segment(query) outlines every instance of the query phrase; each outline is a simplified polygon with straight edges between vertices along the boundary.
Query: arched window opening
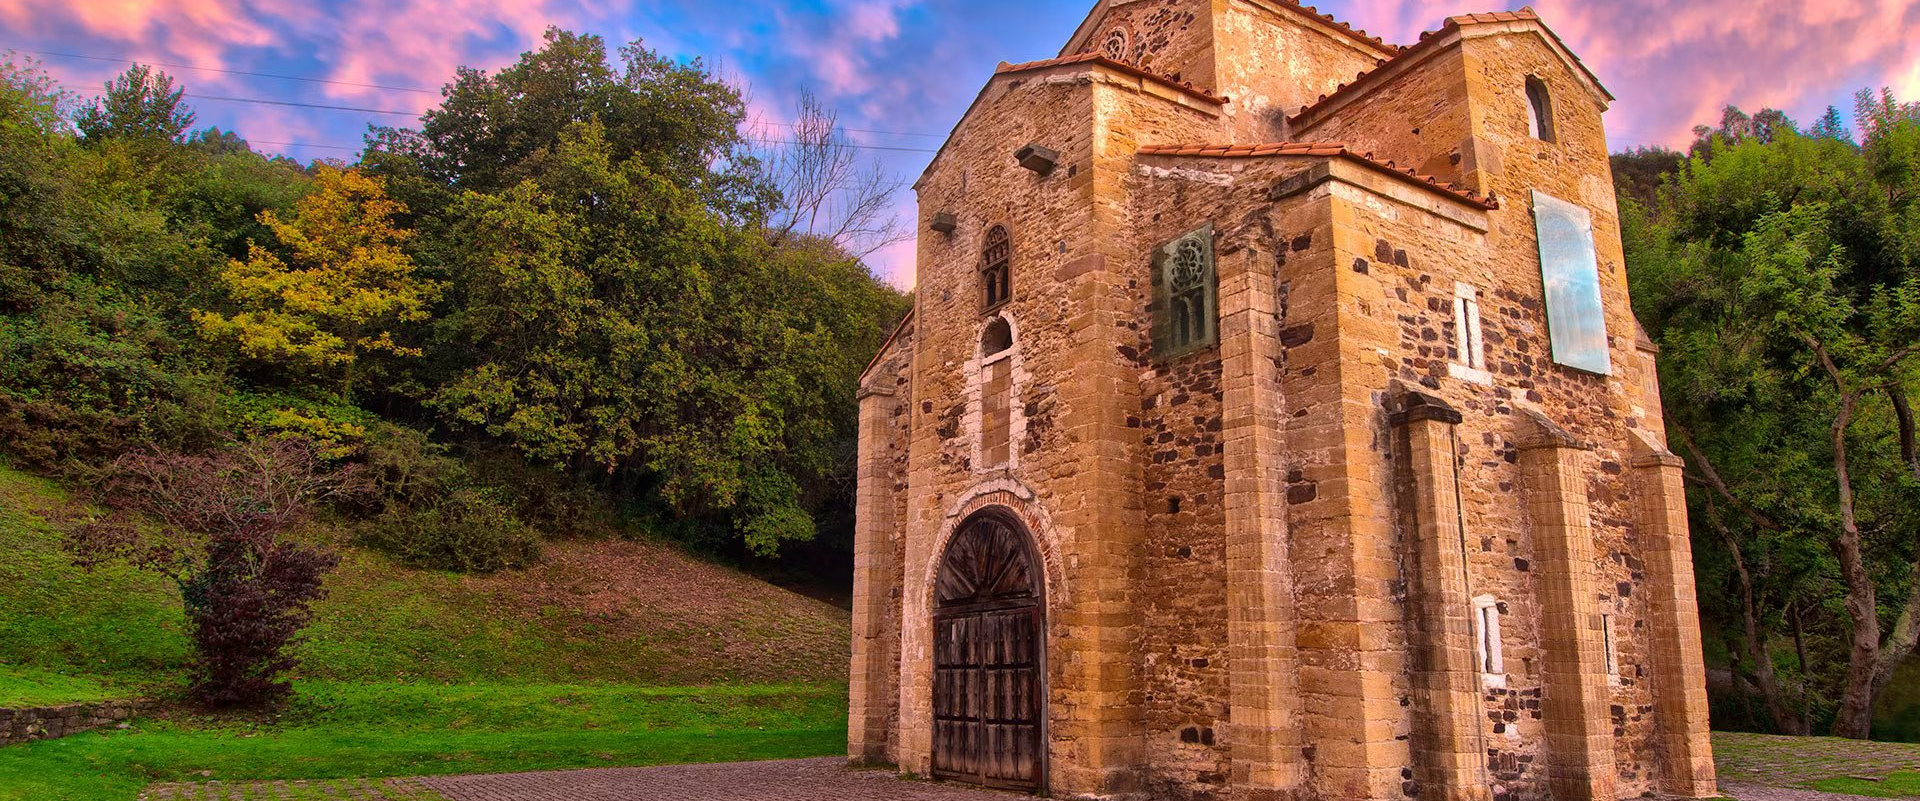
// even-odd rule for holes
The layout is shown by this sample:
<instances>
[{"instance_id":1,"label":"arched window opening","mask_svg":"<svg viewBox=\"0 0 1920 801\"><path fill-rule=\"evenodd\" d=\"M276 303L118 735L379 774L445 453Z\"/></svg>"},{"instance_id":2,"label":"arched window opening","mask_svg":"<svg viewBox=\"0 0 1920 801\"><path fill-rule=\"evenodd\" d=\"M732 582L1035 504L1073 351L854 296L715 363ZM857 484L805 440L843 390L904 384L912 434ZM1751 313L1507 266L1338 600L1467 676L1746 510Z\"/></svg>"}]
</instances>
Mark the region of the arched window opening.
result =
<instances>
[{"instance_id":1,"label":"arched window opening","mask_svg":"<svg viewBox=\"0 0 1920 801\"><path fill-rule=\"evenodd\" d=\"M1013 392L1011 351L1013 339L1010 323L1003 317L997 316L987 323L981 335L980 407L982 424L978 467L991 468L1007 465L1011 458L1012 396Z\"/></svg>"},{"instance_id":2,"label":"arched window opening","mask_svg":"<svg viewBox=\"0 0 1920 801\"><path fill-rule=\"evenodd\" d=\"M1554 134L1551 98L1545 83L1536 77L1529 76L1526 81L1525 89L1529 107L1528 123L1530 136L1543 141L1551 142L1555 139Z\"/></svg>"},{"instance_id":3,"label":"arched window opening","mask_svg":"<svg viewBox=\"0 0 1920 801\"><path fill-rule=\"evenodd\" d=\"M996 317L987 324L982 334L981 347L981 356L990 356L1003 352L1012 346L1013 337L1010 325L1004 317Z\"/></svg>"},{"instance_id":4,"label":"arched window opening","mask_svg":"<svg viewBox=\"0 0 1920 801\"><path fill-rule=\"evenodd\" d=\"M988 232L983 249L983 258L981 267L984 308L990 310L1006 302L1010 295L1010 274L1011 248L1009 236L1003 226L995 225Z\"/></svg>"}]
</instances>

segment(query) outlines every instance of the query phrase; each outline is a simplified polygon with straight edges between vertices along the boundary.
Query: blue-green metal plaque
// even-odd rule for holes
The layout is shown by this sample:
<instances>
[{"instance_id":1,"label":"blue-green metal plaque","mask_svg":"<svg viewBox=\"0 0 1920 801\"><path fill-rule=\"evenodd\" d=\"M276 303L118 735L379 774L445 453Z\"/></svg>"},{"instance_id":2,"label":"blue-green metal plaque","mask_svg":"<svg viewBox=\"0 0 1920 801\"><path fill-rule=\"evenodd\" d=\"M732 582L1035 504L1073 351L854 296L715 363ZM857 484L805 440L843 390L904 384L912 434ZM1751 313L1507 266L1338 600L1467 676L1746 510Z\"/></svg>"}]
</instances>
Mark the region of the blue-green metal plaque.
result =
<instances>
[{"instance_id":1,"label":"blue-green metal plaque","mask_svg":"<svg viewBox=\"0 0 1920 801\"><path fill-rule=\"evenodd\" d=\"M1552 358L1556 363L1593 373L1610 374L1608 344L1590 213L1587 209L1534 190L1533 205L1543 280Z\"/></svg>"}]
</instances>

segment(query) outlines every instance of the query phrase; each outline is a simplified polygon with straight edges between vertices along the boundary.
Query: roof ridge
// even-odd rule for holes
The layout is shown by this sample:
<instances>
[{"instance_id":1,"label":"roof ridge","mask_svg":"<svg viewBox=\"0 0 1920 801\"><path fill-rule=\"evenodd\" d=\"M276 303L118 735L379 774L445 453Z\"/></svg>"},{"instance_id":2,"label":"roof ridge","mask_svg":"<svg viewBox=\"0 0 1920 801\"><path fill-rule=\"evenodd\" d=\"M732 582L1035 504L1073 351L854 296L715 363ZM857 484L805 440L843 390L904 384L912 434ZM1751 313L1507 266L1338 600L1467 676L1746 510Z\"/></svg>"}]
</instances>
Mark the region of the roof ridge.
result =
<instances>
[{"instance_id":1,"label":"roof ridge","mask_svg":"<svg viewBox=\"0 0 1920 801\"><path fill-rule=\"evenodd\" d=\"M1228 98L1214 94L1211 90L1130 64L1113 59L1097 52L1089 52L1066 56L1019 63L1000 62L993 73L997 75L1081 63L1092 63L1153 80L1203 98L1211 102L1222 104L1229 102Z\"/></svg>"},{"instance_id":2,"label":"roof ridge","mask_svg":"<svg viewBox=\"0 0 1920 801\"><path fill-rule=\"evenodd\" d=\"M1317 19L1354 38L1391 53L1396 53L1405 49L1403 46L1387 42L1379 36L1370 35L1363 29L1359 29L1346 22L1340 20L1328 13L1321 13L1315 6L1305 5L1295 0L1269 0L1275 4Z\"/></svg>"},{"instance_id":3,"label":"roof ridge","mask_svg":"<svg viewBox=\"0 0 1920 801\"><path fill-rule=\"evenodd\" d=\"M1430 42L1437 42L1443 34L1467 25L1527 21L1536 22L1573 60L1575 65L1611 100L1611 95L1571 49L1547 25L1530 5L1511 12L1505 11L1462 14L1446 17L1439 28L1420 33L1415 44L1403 47L1392 57L1377 60L1373 68L1356 74L1353 80L1340 84L1330 92L1320 96L1287 118L1290 124L1324 107L1334 100L1351 94L1369 77L1380 73L1381 68L1425 49Z\"/></svg>"},{"instance_id":4,"label":"roof ridge","mask_svg":"<svg viewBox=\"0 0 1920 801\"><path fill-rule=\"evenodd\" d=\"M1307 141L1303 142L1274 142L1254 144L1178 144L1141 146L1136 153L1148 156L1241 157L1268 156L1344 157L1402 178L1409 178L1461 198L1473 205L1490 210L1500 208L1499 200L1490 194L1486 196L1411 168L1403 168L1390 159L1379 158L1371 151L1359 152L1342 142Z\"/></svg>"}]
</instances>

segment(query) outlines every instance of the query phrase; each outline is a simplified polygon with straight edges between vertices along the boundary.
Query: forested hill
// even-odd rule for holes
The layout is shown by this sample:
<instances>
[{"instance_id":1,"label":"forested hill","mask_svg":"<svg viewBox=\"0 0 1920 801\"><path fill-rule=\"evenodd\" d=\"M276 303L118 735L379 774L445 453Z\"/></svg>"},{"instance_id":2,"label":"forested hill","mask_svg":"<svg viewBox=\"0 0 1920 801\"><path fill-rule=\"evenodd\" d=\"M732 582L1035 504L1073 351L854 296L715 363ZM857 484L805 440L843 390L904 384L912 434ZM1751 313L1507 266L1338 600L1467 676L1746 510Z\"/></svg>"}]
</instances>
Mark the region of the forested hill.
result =
<instances>
[{"instance_id":1,"label":"forested hill","mask_svg":"<svg viewBox=\"0 0 1920 801\"><path fill-rule=\"evenodd\" d=\"M741 92L693 64L555 29L539 49L500 71L464 70L448 78L443 102L410 127L372 129L357 161L302 163L253 151L241 132L198 128L173 77L136 65L92 98L72 96L25 59L0 66L0 450L20 469L85 480L125 454L200 454L259 439L300 439L371 486L331 506L357 541L417 566L483 573L535 563L544 543L617 527L663 535L720 558L835 565L848 539L856 374L909 304L860 260L898 231L871 200L893 190L885 179L817 168L841 163L840 135L817 105L801 109L817 123L788 150L755 153L741 136Z\"/></svg>"}]
</instances>

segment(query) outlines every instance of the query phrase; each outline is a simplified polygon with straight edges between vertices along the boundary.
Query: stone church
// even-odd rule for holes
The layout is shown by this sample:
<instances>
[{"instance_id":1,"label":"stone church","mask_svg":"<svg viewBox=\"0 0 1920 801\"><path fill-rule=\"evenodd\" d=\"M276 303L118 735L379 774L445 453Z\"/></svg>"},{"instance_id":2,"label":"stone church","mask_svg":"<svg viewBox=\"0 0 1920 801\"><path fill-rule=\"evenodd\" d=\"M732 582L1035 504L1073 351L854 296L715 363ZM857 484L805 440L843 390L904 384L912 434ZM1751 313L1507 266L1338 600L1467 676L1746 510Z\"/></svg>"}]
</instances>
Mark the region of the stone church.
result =
<instances>
[{"instance_id":1,"label":"stone church","mask_svg":"<svg viewBox=\"0 0 1920 801\"><path fill-rule=\"evenodd\" d=\"M849 755L856 764L893 765L903 774L1078 798L1600 801L1649 795L1716 796L1680 461L1666 447L1651 344L1632 315L1601 115L1613 98L1532 10L1452 17L1411 45L1390 44L1288 0L1101 0L1055 58L998 67L918 182L917 305L862 375Z\"/></svg>"}]
</instances>

